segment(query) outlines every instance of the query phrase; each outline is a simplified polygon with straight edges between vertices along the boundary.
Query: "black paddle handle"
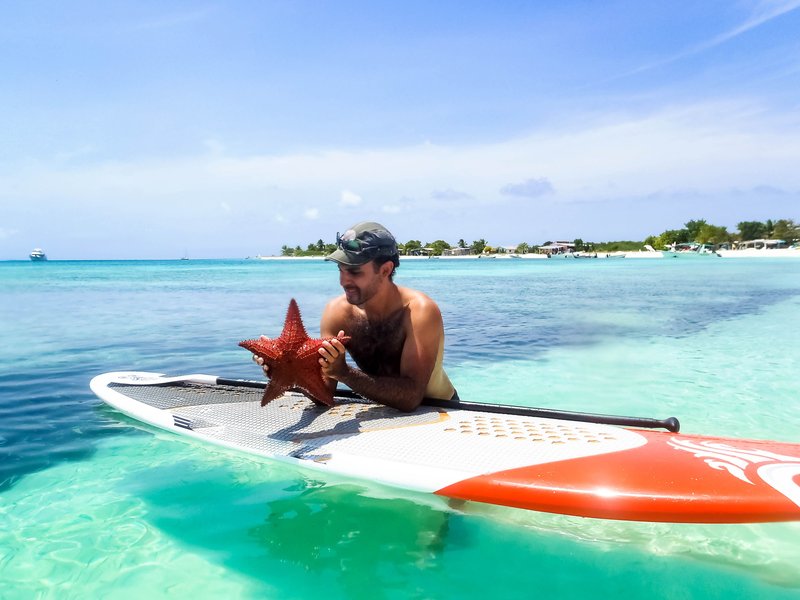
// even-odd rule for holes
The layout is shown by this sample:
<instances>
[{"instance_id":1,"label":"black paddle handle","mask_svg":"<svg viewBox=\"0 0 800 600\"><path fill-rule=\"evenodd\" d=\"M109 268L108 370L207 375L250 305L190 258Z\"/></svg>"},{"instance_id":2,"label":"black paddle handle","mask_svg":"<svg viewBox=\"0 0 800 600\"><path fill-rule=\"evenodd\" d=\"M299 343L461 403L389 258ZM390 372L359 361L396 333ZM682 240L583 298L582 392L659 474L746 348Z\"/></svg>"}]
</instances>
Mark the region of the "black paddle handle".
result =
<instances>
[{"instance_id":1,"label":"black paddle handle","mask_svg":"<svg viewBox=\"0 0 800 600\"><path fill-rule=\"evenodd\" d=\"M664 429L677 434L680 429L679 420L675 417L669 417L665 419L587 413L519 406L445 400L430 398L424 398L422 404L428 406L461 410L503 414L519 416L527 416L621 426L657 429ZM259 381L217 378L217 384L264 389L267 383ZM336 390L336 396L347 398L361 398L361 396L349 389Z\"/></svg>"},{"instance_id":2,"label":"black paddle handle","mask_svg":"<svg viewBox=\"0 0 800 600\"><path fill-rule=\"evenodd\" d=\"M602 424L656 429L661 428L674 433L680 432L680 423L676 417L671 417L664 419L658 419L642 417L623 416L587 413L530 407L444 400L425 398L423 404L430 406L464 410L546 418Z\"/></svg>"}]
</instances>

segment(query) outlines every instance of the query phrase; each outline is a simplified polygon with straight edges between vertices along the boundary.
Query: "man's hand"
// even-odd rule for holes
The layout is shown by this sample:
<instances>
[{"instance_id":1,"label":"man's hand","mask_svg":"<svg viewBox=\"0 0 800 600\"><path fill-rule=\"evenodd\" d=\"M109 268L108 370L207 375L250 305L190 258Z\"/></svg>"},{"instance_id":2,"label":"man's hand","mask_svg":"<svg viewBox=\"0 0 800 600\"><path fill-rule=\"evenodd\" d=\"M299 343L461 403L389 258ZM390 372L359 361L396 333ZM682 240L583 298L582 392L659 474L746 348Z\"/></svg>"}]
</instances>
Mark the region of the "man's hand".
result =
<instances>
[{"instance_id":1,"label":"man's hand","mask_svg":"<svg viewBox=\"0 0 800 600\"><path fill-rule=\"evenodd\" d=\"M253 361L257 364L262 367L265 376L270 377L269 372L269 366L265 362L263 358L253 353ZM260 338L264 340L268 340L268 337L262 335Z\"/></svg>"},{"instance_id":2,"label":"man's hand","mask_svg":"<svg viewBox=\"0 0 800 600\"><path fill-rule=\"evenodd\" d=\"M346 371L345 348L343 344L338 338L345 335L343 329L338 335L330 340L323 343L319 350L320 357L319 362L322 368L322 374L329 379L333 379L338 380Z\"/></svg>"}]
</instances>

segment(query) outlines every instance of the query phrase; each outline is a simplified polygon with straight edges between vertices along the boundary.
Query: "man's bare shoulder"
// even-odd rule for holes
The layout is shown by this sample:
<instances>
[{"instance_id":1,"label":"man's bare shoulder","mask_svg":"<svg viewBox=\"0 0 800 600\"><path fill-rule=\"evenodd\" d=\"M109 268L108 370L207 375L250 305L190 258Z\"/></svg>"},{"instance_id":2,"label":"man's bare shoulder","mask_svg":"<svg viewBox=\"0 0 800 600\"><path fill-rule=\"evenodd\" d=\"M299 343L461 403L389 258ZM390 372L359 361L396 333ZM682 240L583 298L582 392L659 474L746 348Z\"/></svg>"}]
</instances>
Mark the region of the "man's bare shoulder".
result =
<instances>
[{"instance_id":1,"label":"man's bare shoulder","mask_svg":"<svg viewBox=\"0 0 800 600\"><path fill-rule=\"evenodd\" d=\"M403 287L399 288L404 305L408 307L409 311L413 314L426 315L436 315L440 314L439 308L435 301L421 291L409 288Z\"/></svg>"},{"instance_id":2,"label":"man's bare shoulder","mask_svg":"<svg viewBox=\"0 0 800 600\"><path fill-rule=\"evenodd\" d=\"M349 303L348 303L344 294L343 294L329 300L325 308L325 312L329 312L327 311L342 313L347 311L350 307Z\"/></svg>"},{"instance_id":3,"label":"man's bare shoulder","mask_svg":"<svg viewBox=\"0 0 800 600\"><path fill-rule=\"evenodd\" d=\"M340 329L347 328L352 318L352 307L347 301L345 296L341 295L330 300L325 307L322 314L321 325L321 329L324 335L336 335ZM334 331L334 333L329 332Z\"/></svg>"}]
</instances>

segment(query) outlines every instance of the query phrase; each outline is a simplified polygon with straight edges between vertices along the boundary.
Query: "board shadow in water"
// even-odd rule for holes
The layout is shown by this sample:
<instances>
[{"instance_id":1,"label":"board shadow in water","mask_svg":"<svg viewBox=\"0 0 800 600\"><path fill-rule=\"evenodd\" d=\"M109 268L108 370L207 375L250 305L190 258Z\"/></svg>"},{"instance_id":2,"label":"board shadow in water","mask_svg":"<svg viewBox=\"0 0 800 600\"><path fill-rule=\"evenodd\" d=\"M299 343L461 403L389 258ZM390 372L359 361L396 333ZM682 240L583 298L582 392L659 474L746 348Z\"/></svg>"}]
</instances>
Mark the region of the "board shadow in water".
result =
<instances>
[{"instance_id":1,"label":"board shadow in water","mask_svg":"<svg viewBox=\"0 0 800 600\"><path fill-rule=\"evenodd\" d=\"M262 464L252 470L235 460L227 467L219 462L183 461L131 475L126 490L145 502L148 522L186 548L251 580L254 594L278 593L281 597L304 598L324 594L326 598L473 598L491 596L499 598L575 598L598 597L718 599L791 598L794 590L780 589L728 568L715 568L682 556L657 556L636 544L579 542L556 531L546 532L495 519L464 505L465 510L438 508L406 498L369 497L370 489L350 484L326 484L294 474L291 467Z\"/></svg>"}]
</instances>

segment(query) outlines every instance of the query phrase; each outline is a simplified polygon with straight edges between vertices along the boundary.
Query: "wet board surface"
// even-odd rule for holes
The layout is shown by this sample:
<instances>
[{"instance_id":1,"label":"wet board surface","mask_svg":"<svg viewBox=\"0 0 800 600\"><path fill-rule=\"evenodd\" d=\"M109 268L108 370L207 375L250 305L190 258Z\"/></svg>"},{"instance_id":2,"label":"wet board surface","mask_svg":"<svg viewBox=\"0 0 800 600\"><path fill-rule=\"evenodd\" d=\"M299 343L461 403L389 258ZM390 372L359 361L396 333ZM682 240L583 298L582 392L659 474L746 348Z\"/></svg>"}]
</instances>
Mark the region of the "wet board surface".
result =
<instances>
[{"instance_id":1,"label":"wet board surface","mask_svg":"<svg viewBox=\"0 0 800 600\"><path fill-rule=\"evenodd\" d=\"M536 417L424 406L409 415L362 399L342 399L332 408L318 406L301 394L289 393L261 408L263 390L237 385L219 385L215 376L201 375L166 377L156 373L120 372L96 376L90 388L105 402L134 419L182 435L268 459L292 463L313 470L419 492L540 511L606 519L671 522L732 523L800 520L800 444L699 436Z\"/></svg>"}]
</instances>

